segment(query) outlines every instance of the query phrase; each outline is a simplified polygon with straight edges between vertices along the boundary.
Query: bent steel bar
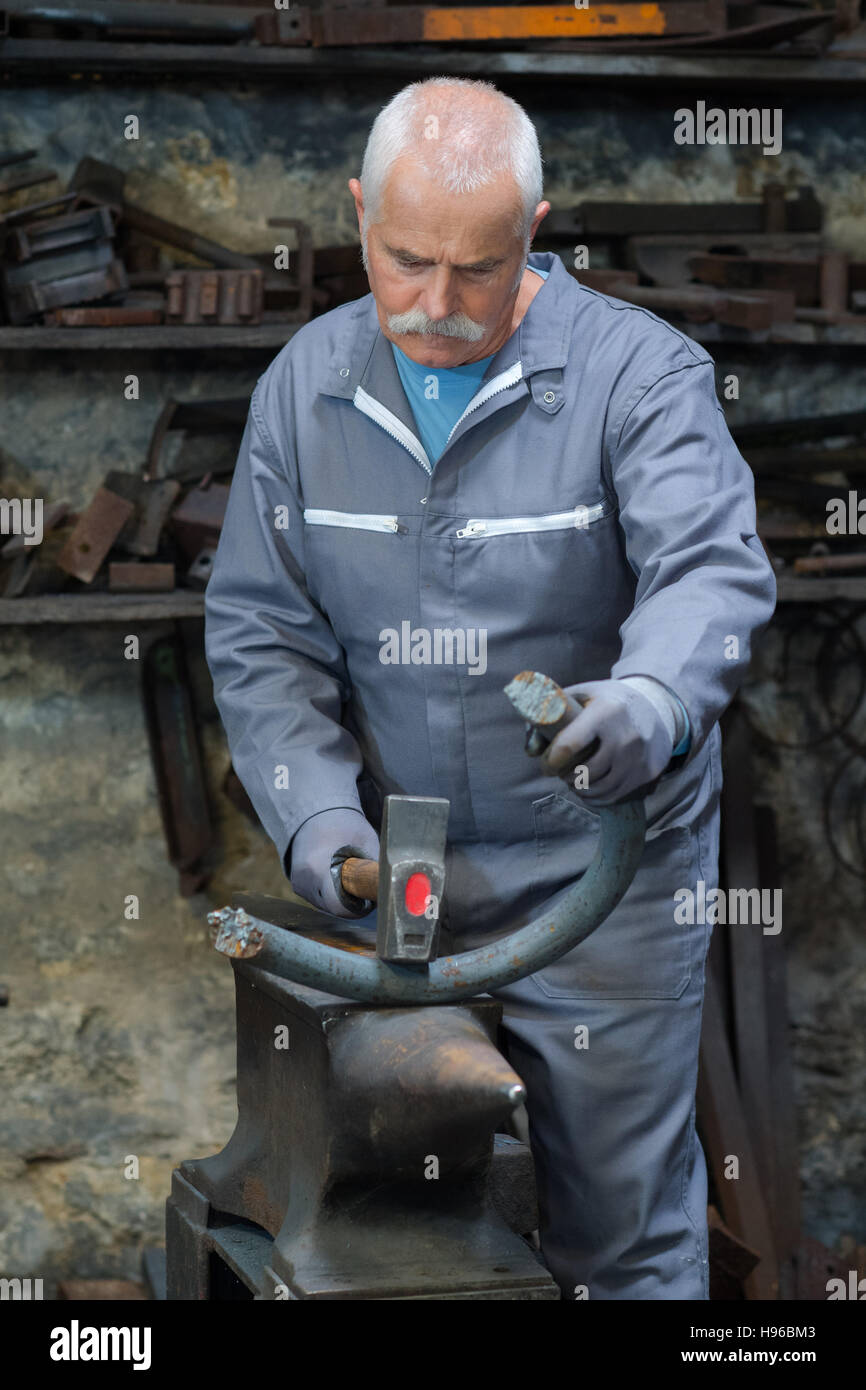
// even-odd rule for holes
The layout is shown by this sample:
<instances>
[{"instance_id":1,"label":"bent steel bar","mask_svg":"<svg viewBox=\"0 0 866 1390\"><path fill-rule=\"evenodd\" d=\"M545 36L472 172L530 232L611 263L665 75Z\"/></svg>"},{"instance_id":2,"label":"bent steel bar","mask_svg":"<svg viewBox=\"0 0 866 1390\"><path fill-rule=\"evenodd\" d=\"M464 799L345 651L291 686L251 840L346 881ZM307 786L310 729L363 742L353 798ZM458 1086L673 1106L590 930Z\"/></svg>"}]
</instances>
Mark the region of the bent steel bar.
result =
<instances>
[{"instance_id":1,"label":"bent steel bar","mask_svg":"<svg viewBox=\"0 0 866 1390\"><path fill-rule=\"evenodd\" d=\"M224 956L254 960L256 966L275 975L342 997L369 1003L401 1005L450 1003L507 985L552 963L589 936L610 914L627 891L641 858L645 829L645 811L641 799L599 809L600 835L596 853L585 873L557 905L521 929L486 946L433 961L427 966L406 966L349 953L285 931L239 910L227 908L208 914L208 921L218 929L214 945Z\"/></svg>"}]
</instances>

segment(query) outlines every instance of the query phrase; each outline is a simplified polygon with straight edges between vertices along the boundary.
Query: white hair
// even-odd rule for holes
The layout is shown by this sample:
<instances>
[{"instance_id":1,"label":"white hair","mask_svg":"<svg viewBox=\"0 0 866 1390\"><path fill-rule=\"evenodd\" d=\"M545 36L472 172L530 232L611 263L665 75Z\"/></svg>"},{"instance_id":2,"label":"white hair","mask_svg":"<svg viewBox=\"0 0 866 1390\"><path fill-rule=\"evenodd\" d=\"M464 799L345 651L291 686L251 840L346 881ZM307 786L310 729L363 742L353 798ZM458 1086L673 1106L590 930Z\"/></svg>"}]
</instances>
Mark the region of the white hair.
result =
<instances>
[{"instance_id":1,"label":"white hair","mask_svg":"<svg viewBox=\"0 0 866 1390\"><path fill-rule=\"evenodd\" d=\"M392 165L402 154L411 153L429 176L450 193L474 192L505 173L511 173L518 187L521 205L512 230L523 239L528 255L530 226L543 191L542 162L535 128L523 108L488 82L436 76L404 87L378 114L367 141L360 178L364 202L363 261L367 265L367 228L379 219L384 190Z\"/></svg>"}]
</instances>

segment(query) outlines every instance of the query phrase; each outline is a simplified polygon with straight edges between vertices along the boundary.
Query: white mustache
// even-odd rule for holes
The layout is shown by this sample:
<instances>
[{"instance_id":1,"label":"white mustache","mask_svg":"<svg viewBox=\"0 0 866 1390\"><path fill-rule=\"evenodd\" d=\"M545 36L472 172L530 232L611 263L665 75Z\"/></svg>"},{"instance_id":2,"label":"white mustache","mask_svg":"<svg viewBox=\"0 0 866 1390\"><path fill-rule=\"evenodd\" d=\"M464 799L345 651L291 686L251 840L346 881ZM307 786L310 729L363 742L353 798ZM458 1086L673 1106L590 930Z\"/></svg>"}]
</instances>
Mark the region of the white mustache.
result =
<instances>
[{"instance_id":1,"label":"white mustache","mask_svg":"<svg viewBox=\"0 0 866 1390\"><path fill-rule=\"evenodd\" d=\"M463 313L452 314L441 320L432 320L421 308L415 308L404 313L388 316L388 329L397 336L412 334L438 335L476 342L483 338L485 330L484 325L478 323Z\"/></svg>"}]
</instances>

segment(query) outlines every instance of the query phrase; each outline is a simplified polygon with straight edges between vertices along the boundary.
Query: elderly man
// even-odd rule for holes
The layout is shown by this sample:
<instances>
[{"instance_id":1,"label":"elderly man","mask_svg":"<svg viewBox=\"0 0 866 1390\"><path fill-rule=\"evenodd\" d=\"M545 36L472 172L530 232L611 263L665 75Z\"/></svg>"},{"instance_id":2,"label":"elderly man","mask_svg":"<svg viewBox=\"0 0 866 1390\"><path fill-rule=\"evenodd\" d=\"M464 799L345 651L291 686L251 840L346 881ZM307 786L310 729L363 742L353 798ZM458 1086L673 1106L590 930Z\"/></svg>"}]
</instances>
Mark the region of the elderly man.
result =
<instances>
[{"instance_id":1,"label":"elderly man","mask_svg":"<svg viewBox=\"0 0 866 1390\"><path fill-rule=\"evenodd\" d=\"M773 613L774 577L756 536L752 477L730 438L715 394L713 360L695 343L647 311L579 286L555 255L528 253L546 211L535 130L523 110L487 83L436 78L404 88L376 118L359 178L351 180L371 294L312 321L281 352L255 387L207 602L207 654L235 765L299 895L343 918L364 912L332 879L332 857L347 846L376 858L383 797L395 793L448 797L447 924L461 951L518 928L563 895L593 857L601 806L641 790L649 827L639 871L621 904L587 941L551 966L501 991L508 1056L525 1083L539 1194L541 1254L567 1299L707 1299L706 1166L693 1119L708 926L678 923L673 894L717 875L720 738L717 721L747 669L752 638ZM541 761L529 759L503 685L527 667L548 673L586 705ZM571 779L578 752L594 747Z\"/></svg>"}]
</instances>

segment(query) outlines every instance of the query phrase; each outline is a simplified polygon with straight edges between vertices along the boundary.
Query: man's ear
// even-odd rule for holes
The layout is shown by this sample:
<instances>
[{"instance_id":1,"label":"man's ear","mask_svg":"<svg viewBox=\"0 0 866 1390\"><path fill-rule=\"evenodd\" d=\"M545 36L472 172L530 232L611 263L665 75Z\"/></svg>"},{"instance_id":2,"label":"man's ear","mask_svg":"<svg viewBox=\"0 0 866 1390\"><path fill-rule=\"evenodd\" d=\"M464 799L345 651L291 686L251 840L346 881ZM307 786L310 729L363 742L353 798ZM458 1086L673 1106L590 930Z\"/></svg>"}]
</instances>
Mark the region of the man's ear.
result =
<instances>
[{"instance_id":1,"label":"man's ear","mask_svg":"<svg viewBox=\"0 0 866 1390\"><path fill-rule=\"evenodd\" d=\"M363 228L364 208L362 188L360 182L357 178L353 178L348 181L348 186L354 200L356 212L358 220L359 234L363 237Z\"/></svg>"},{"instance_id":2,"label":"man's ear","mask_svg":"<svg viewBox=\"0 0 866 1390\"><path fill-rule=\"evenodd\" d=\"M544 201L537 205L534 218L530 230L530 241L533 240L541 223L551 208L551 203Z\"/></svg>"}]
</instances>

